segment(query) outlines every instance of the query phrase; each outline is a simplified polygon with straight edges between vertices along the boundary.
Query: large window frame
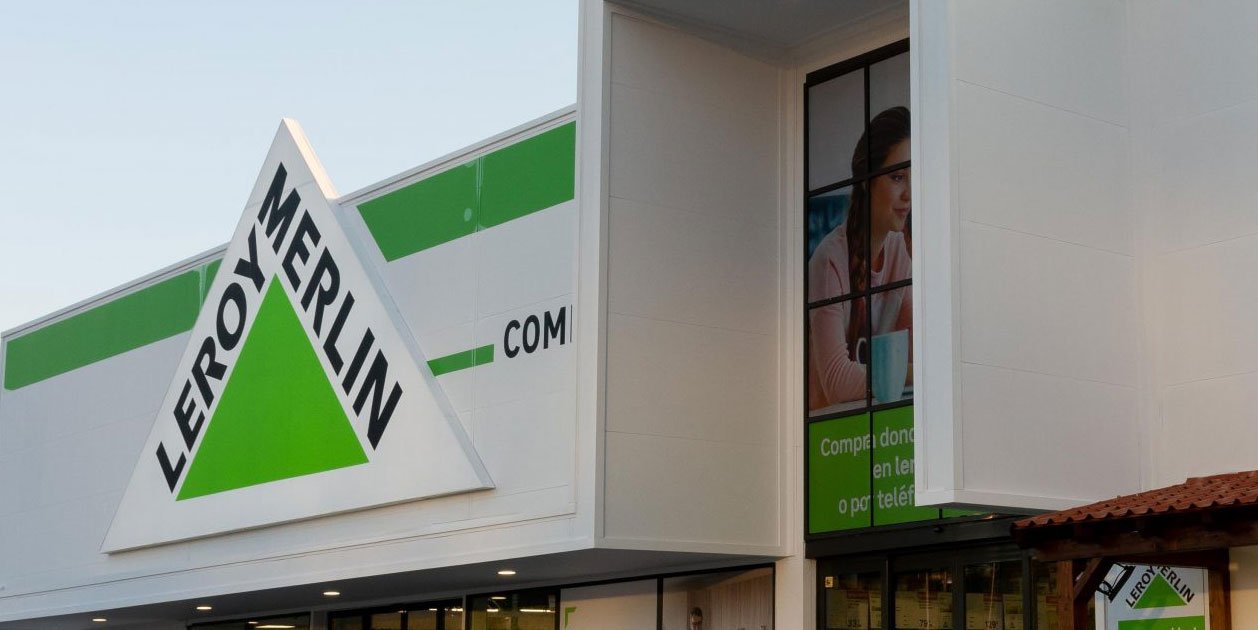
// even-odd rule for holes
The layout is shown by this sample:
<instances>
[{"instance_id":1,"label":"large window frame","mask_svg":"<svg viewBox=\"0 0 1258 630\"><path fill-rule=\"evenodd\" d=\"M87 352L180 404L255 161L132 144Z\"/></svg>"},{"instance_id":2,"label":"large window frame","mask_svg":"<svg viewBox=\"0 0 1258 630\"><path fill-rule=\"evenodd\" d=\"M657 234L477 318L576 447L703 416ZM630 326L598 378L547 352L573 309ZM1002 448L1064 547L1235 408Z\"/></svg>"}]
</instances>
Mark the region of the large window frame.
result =
<instances>
[{"instance_id":1,"label":"large window frame","mask_svg":"<svg viewBox=\"0 0 1258 630\"><path fill-rule=\"evenodd\" d=\"M950 572L954 585L951 594L951 617L949 621L952 628L967 628L966 612L968 590L965 586L966 569L974 567L998 563L1017 567L1021 578L1022 626L1004 630L1054 630L1054 626L1041 624L1040 598L1037 593L1037 578L1045 575L1050 586L1055 586L1055 564L1037 562L1024 550L1019 549L1011 542L997 544L983 544L967 545L944 550L892 551L818 559L816 589L816 627L822 630L837 630L827 624L828 591L835 586L826 581L847 573L876 574L879 581L881 600L881 630L896 629L895 578L898 574L931 569L943 569Z\"/></svg>"},{"instance_id":2,"label":"large window frame","mask_svg":"<svg viewBox=\"0 0 1258 630\"><path fill-rule=\"evenodd\" d=\"M876 401L871 356L865 360L865 392L863 404L814 415L811 410L813 345L813 313L819 309L849 304L849 314L860 308L866 309L860 336L868 353L872 356L873 321L872 306L878 296L889 296L895 291L912 293L913 278L893 279L875 287L872 264L866 266L863 287L848 285L854 289L839 295L827 295L814 300L810 299L810 245L815 238L811 202L828 194L862 184L867 191L876 179L911 168L911 159L890 164L871 164L869 142L865 146L865 172L852 172L845 178L812 186L813 167L811 163L813 148L811 97L813 88L859 72L863 83L863 120L865 135L869 133L871 117L875 115L871 110L871 69L879 63L909 53L909 40L905 39L820 70L808 74L804 84L803 200L804 219L802 228L804 289L803 306L803 402L806 442L814 425L850 417L857 423L862 415L866 420L865 433L874 441L876 416L881 412L912 406L914 401L912 394L890 402ZM872 529L905 526L880 524L873 507L877 497L875 468L879 465L871 450L869 461L869 525L816 532L812 531L811 499L805 501L804 527L806 540L810 540ZM804 462L807 496L811 497L812 447L805 448ZM946 518L970 515L964 512L936 510L934 516L914 520L908 525ZM866 193L862 207L853 207L849 196L848 219L856 212L871 213ZM858 344L856 360L860 353Z\"/></svg>"}]
</instances>

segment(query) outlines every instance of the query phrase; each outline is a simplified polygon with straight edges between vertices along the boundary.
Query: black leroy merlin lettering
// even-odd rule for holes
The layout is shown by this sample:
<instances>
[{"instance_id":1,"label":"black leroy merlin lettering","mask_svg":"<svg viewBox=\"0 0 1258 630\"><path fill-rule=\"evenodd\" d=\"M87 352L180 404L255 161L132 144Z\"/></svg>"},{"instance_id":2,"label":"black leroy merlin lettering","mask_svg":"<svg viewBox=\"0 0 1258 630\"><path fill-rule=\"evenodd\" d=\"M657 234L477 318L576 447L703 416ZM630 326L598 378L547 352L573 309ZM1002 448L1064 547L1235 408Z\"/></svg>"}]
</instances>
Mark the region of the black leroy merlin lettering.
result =
<instances>
[{"instance_id":1,"label":"black leroy merlin lettering","mask_svg":"<svg viewBox=\"0 0 1258 630\"><path fill-rule=\"evenodd\" d=\"M568 325L568 313L573 309L572 305L559 308L555 314L547 310L540 319L537 315L530 315L523 320L512 320L506 325L503 335L503 349L508 358L516 358L522 350L528 355L540 349L548 349L553 341L557 345L562 345L571 340L571 329Z\"/></svg>"},{"instance_id":2,"label":"black leroy merlin lettering","mask_svg":"<svg viewBox=\"0 0 1258 630\"><path fill-rule=\"evenodd\" d=\"M172 413L183 443L170 445L177 456L173 460L165 443L159 443L155 454L169 488L173 492L183 475L190 453L204 426L207 410L212 406L228 367L222 360L222 355L235 349L243 339L248 312L259 303L266 277L258 261L259 238L280 258L281 278L292 290L302 310L313 315L313 331L345 394L350 398L355 415L367 421L369 443L376 449L404 391L396 379L389 378L389 361L384 348L377 346L375 333L366 326L359 342L342 346L341 334L347 322L352 320L356 301L351 291L342 287L339 267L332 251L321 245L322 234L310 214L301 207L301 196L294 187L284 195L287 173L282 163L277 169L247 240L246 255L233 263L231 280L216 304L215 332L202 340ZM562 339L563 323L562 311L556 325L547 313L546 331L556 326Z\"/></svg>"}]
</instances>

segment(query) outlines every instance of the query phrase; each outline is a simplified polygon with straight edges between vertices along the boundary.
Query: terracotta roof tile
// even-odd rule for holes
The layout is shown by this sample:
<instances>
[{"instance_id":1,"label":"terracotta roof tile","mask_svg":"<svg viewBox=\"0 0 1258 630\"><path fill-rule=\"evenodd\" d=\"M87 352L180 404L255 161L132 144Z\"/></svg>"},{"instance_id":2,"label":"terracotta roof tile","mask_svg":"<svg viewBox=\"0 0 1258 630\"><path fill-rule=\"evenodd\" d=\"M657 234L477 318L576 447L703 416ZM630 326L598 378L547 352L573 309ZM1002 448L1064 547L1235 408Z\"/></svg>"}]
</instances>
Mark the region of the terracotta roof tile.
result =
<instances>
[{"instance_id":1,"label":"terracotta roof tile","mask_svg":"<svg viewBox=\"0 0 1258 630\"><path fill-rule=\"evenodd\" d=\"M1191 478L1180 484L1130 495L1121 496L1087 505L1019 520L1013 526L1015 530L1128 517L1202 511L1214 508L1258 505L1258 470Z\"/></svg>"}]
</instances>

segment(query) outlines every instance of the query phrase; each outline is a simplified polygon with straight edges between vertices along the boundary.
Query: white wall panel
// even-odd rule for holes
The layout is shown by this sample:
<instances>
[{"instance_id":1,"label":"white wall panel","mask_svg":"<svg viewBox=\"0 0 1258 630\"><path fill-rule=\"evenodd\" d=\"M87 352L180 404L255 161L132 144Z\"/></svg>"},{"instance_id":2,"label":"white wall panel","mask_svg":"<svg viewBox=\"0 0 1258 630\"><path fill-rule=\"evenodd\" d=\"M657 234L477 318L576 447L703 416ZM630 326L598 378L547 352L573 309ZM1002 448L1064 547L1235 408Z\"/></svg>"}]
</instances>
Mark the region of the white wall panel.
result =
<instances>
[{"instance_id":1,"label":"white wall panel","mask_svg":"<svg viewBox=\"0 0 1258 630\"><path fill-rule=\"evenodd\" d=\"M609 256L609 309L615 312L764 334L776 332L777 258L776 228L614 198L610 201L610 229L614 239Z\"/></svg>"},{"instance_id":2,"label":"white wall panel","mask_svg":"<svg viewBox=\"0 0 1258 630\"><path fill-rule=\"evenodd\" d=\"M613 83L684 97L688 100L727 110L739 110L774 119L778 113L777 92L763 89L766 84L776 84L778 70L770 65L753 60L739 53L671 28L617 14L612 20L610 79Z\"/></svg>"},{"instance_id":3,"label":"white wall panel","mask_svg":"<svg viewBox=\"0 0 1258 630\"><path fill-rule=\"evenodd\" d=\"M1144 242L1142 260L1145 361L1150 365L1141 407L1150 434L1146 485L1151 487L1181 482L1184 477L1258 468L1258 455L1244 447L1255 439L1253 418L1255 375L1258 370L1258 329L1253 323L1258 301L1252 278L1258 269L1258 214L1252 191L1252 174L1258 166L1258 67L1253 62L1258 46L1251 33L1258 22L1258 4L1228 0L1195 7L1157 0L1130 4L1133 144L1141 149L1133 158L1133 175Z\"/></svg>"},{"instance_id":4,"label":"white wall panel","mask_svg":"<svg viewBox=\"0 0 1258 630\"><path fill-rule=\"evenodd\" d=\"M1160 125L1143 132L1148 148L1140 163L1148 165L1142 182L1148 189L1145 203L1138 208L1146 217L1153 241L1150 246L1155 254L1201 246L1258 233L1258 204L1253 193L1253 168L1258 162L1258 99L1246 103Z\"/></svg>"},{"instance_id":5,"label":"white wall panel","mask_svg":"<svg viewBox=\"0 0 1258 630\"><path fill-rule=\"evenodd\" d=\"M1206 5L1181 3L1174 0L1141 0L1128 3L1131 9L1132 58L1131 75L1136 81L1131 107L1136 114L1155 122L1171 121L1232 106L1258 97L1258 65L1253 63L1256 42L1253 37L1254 26L1258 21L1258 4L1245 0L1215 0Z\"/></svg>"},{"instance_id":6,"label":"white wall panel","mask_svg":"<svg viewBox=\"0 0 1258 630\"><path fill-rule=\"evenodd\" d=\"M1258 408L1258 374L1253 372L1222 378L1215 378L1168 386L1163 393L1163 413L1166 421L1155 434L1157 458L1156 477L1150 481L1153 487L1181 483L1185 478L1254 469L1258 464L1253 445L1258 444L1258 423L1254 423L1254 410Z\"/></svg>"},{"instance_id":7,"label":"white wall panel","mask_svg":"<svg viewBox=\"0 0 1258 630\"><path fill-rule=\"evenodd\" d=\"M680 94L658 92L614 83L611 88L610 173L610 196L772 226L776 225L777 184L765 185L764 177L772 178L778 167L776 120L740 109L732 103L723 108L697 102ZM761 87L776 92L776 82Z\"/></svg>"},{"instance_id":8,"label":"white wall panel","mask_svg":"<svg viewBox=\"0 0 1258 630\"><path fill-rule=\"evenodd\" d=\"M1061 2L1046 4L963 1L945 4L922 1L913 4L915 137L915 193L914 203L924 214L922 248L915 253L917 345L923 357L916 420L919 433L918 503L956 502L1012 508L1054 508L1140 489L1139 449L1144 440L1138 419L1140 335L1136 223L1131 204L1129 115L1126 85L1127 4L1121 0ZM1097 442L1122 436L1126 450L1110 445L1103 451ZM1071 470L1058 471L1060 461L1072 462Z\"/></svg>"},{"instance_id":9,"label":"white wall panel","mask_svg":"<svg viewBox=\"0 0 1258 630\"><path fill-rule=\"evenodd\" d=\"M564 389L553 393L534 395L500 404L476 409L474 414L475 432L474 445L483 458L495 483L496 494L506 494L570 484L573 472L575 419L572 389Z\"/></svg>"},{"instance_id":10,"label":"white wall panel","mask_svg":"<svg viewBox=\"0 0 1258 630\"><path fill-rule=\"evenodd\" d=\"M779 72L766 65L673 28L613 12L609 89L608 293L604 534L607 544L664 548L701 543L763 548L780 544L777 360L779 284Z\"/></svg>"},{"instance_id":11,"label":"white wall panel","mask_svg":"<svg viewBox=\"0 0 1258 630\"><path fill-rule=\"evenodd\" d=\"M957 83L957 134L963 138L959 145L958 183L962 192L961 210L963 219L1133 256L1134 223L1126 201L1127 162L1127 133L1125 128L971 84Z\"/></svg>"},{"instance_id":12,"label":"white wall panel","mask_svg":"<svg viewBox=\"0 0 1258 630\"><path fill-rule=\"evenodd\" d=\"M607 469L606 536L612 539L712 542L730 545L763 545L775 543L779 536L777 506L778 481L775 475L765 471L776 471L778 454L776 446L609 432L607 436L607 460L615 464Z\"/></svg>"},{"instance_id":13,"label":"white wall panel","mask_svg":"<svg viewBox=\"0 0 1258 630\"><path fill-rule=\"evenodd\" d=\"M701 439L715 439L756 444L773 443L777 433L776 423L767 420L776 416L776 337L614 314L609 319L608 346L608 379L617 386L608 391L607 427L609 431Z\"/></svg>"},{"instance_id":14,"label":"white wall panel","mask_svg":"<svg viewBox=\"0 0 1258 630\"><path fill-rule=\"evenodd\" d=\"M430 358L441 355L439 350L429 350L428 341L434 331L444 331L458 325L472 322L476 316L478 250L474 238L461 238L401 258L381 267L381 274L389 286L406 288L392 292L392 298L412 330L417 341Z\"/></svg>"},{"instance_id":15,"label":"white wall panel","mask_svg":"<svg viewBox=\"0 0 1258 630\"><path fill-rule=\"evenodd\" d=\"M1135 270L1132 258L1049 239L971 223L962 226L962 361L1130 386L1136 383Z\"/></svg>"},{"instance_id":16,"label":"white wall panel","mask_svg":"<svg viewBox=\"0 0 1258 630\"><path fill-rule=\"evenodd\" d=\"M1210 245L1151 257L1147 264L1153 286L1145 301L1161 315L1161 326L1150 331L1149 343L1158 358L1160 383L1164 386L1258 370L1258 326L1254 325L1254 315L1258 310L1258 288L1252 280L1258 265L1258 234Z\"/></svg>"},{"instance_id":17,"label":"white wall panel","mask_svg":"<svg viewBox=\"0 0 1258 630\"><path fill-rule=\"evenodd\" d=\"M548 209L516 219L507 224L488 229L475 235L479 257L475 285L477 292L477 313L483 317L572 293L577 214L575 201L569 201Z\"/></svg>"},{"instance_id":18,"label":"white wall panel","mask_svg":"<svg viewBox=\"0 0 1258 630\"><path fill-rule=\"evenodd\" d=\"M1064 0L1042 3L966 0L954 3L954 29L956 45L956 78L1021 97L1114 123L1126 124L1126 107L1124 84L1125 30L1126 4L1121 0Z\"/></svg>"},{"instance_id":19,"label":"white wall panel","mask_svg":"<svg viewBox=\"0 0 1258 630\"><path fill-rule=\"evenodd\" d=\"M1091 498L1122 494L1139 485L1138 429L1135 409L1137 394L1135 388L1007 369L968 364L962 367L962 406L965 412L964 439L966 454L963 480L966 490L1026 497L1029 488L1039 492L1041 497L1057 501L1061 508L1088 502Z\"/></svg>"}]
</instances>

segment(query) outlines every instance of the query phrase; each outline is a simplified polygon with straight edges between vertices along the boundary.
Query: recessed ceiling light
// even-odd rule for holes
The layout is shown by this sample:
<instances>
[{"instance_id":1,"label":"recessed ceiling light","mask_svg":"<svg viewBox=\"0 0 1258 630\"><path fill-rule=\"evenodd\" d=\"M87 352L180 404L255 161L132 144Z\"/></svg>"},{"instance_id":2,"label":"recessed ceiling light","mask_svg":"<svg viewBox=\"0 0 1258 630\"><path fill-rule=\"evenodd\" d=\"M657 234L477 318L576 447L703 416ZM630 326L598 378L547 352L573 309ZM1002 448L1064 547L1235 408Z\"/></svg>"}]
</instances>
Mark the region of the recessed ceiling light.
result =
<instances>
[{"instance_id":1,"label":"recessed ceiling light","mask_svg":"<svg viewBox=\"0 0 1258 630\"><path fill-rule=\"evenodd\" d=\"M338 591L332 590L328 590L321 593L326 597L336 597L342 594Z\"/></svg>"},{"instance_id":2,"label":"recessed ceiling light","mask_svg":"<svg viewBox=\"0 0 1258 630\"><path fill-rule=\"evenodd\" d=\"M107 622L107 618L99 617L95 618L92 618L92 621L98 623L103 623Z\"/></svg>"},{"instance_id":3,"label":"recessed ceiling light","mask_svg":"<svg viewBox=\"0 0 1258 630\"><path fill-rule=\"evenodd\" d=\"M508 598L505 596L491 596L492 601L493 600L505 600Z\"/></svg>"},{"instance_id":4,"label":"recessed ceiling light","mask_svg":"<svg viewBox=\"0 0 1258 630\"><path fill-rule=\"evenodd\" d=\"M196 607L196 610L201 611L210 611L214 608L213 607L209 605L200 605Z\"/></svg>"},{"instance_id":5,"label":"recessed ceiling light","mask_svg":"<svg viewBox=\"0 0 1258 630\"><path fill-rule=\"evenodd\" d=\"M258 628L261 629L270 629L274 630L285 629L294 629L297 627L293 625L281 624L267 624L255 626Z\"/></svg>"},{"instance_id":6,"label":"recessed ceiling light","mask_svg":"<svg viewBox=\"0 0 1258 630\"><path fill-rule=\"evenodd\" d=\"M512 576L516 575L516 571L511 569L504 569L497 571L497 574L501 576Z\"/></svg>"}]
</instances>

